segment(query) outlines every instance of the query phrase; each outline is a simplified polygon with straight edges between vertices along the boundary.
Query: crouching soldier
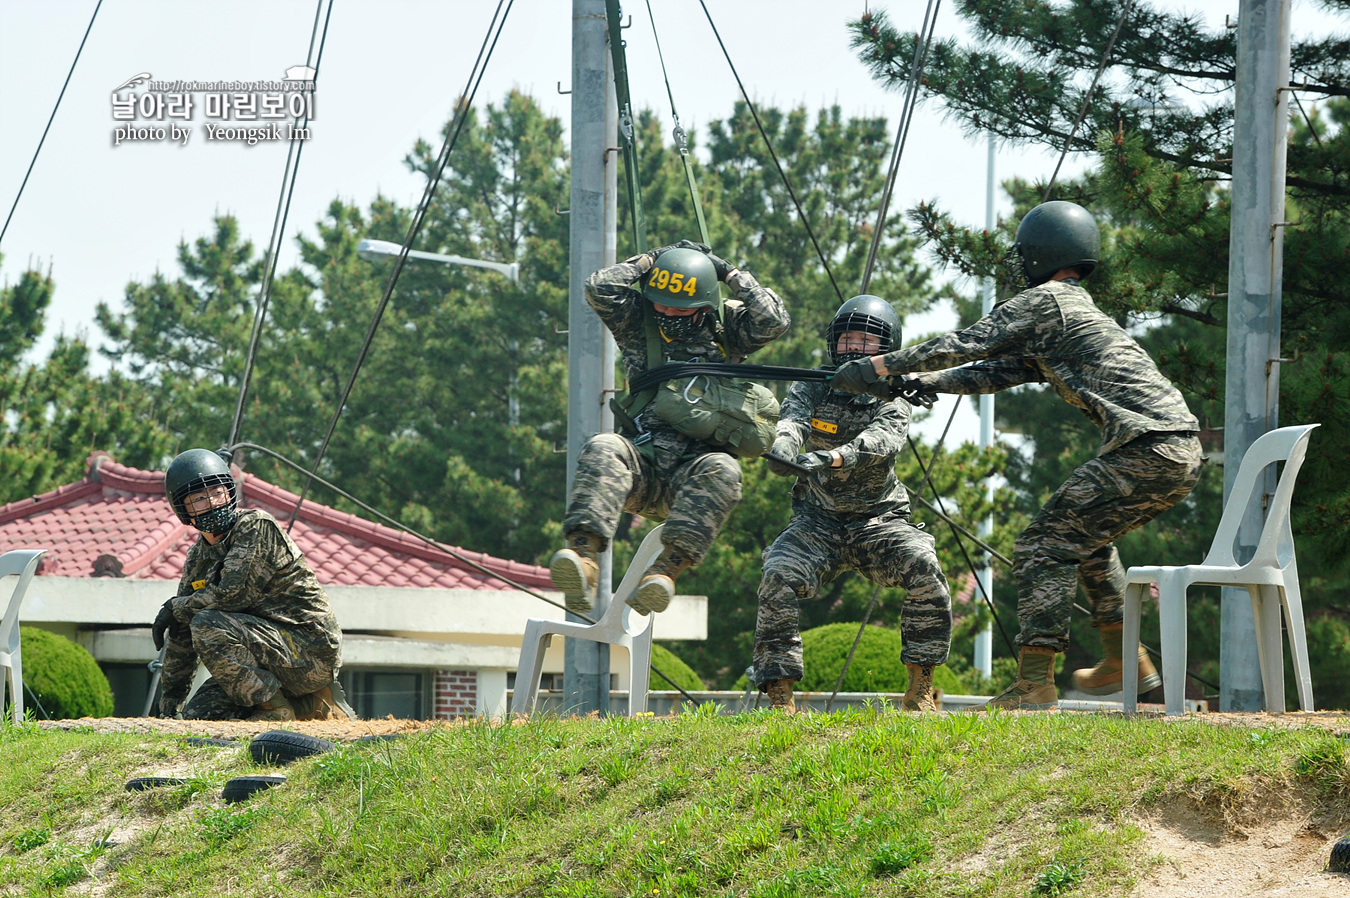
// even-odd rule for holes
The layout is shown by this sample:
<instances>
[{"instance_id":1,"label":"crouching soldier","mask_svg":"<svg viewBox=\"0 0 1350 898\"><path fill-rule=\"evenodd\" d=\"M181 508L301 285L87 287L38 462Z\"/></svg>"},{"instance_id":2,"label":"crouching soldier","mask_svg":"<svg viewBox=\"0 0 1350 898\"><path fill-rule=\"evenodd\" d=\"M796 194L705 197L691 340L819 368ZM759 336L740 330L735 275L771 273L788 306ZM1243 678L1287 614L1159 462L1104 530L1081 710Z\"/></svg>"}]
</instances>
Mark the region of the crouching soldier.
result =
<instances>
[{"instance_id":1,"label":"crouching soldier","mask_svg":"<svg viewBox=\"0 0 1350 898\"><path fill-rule=\"evenodd\" d=\"M952 626L951 603L947 584L935 551L935 539L911 523L908 496L894 473L896 456L905 445L910 413L909 402L839 392L824 382L797 382L783 402L775 443L766 464L777 474L798 476L792 495L792 514L788 526L765 551L753 653L753 674L756 685L769 696L771 707L793 712L792 684L804 676L799 618L800 602L814 597L822 585L842 570L853 569L880 586L906 588L907 594L901 613L902 657L910 679L901 706L907 711L936 711L932 670L948 659ZM829 349L834 365L888 351L899 340L900 321L890 304L878 296L860 295L841 305L829 327ZM792 459L811 470L801 474L773 457Z\"/></svg>"},{"instance_id":2,"label":"crouching soldier","mask_svg":"<svg viewBox=\"0 0 1350 898\"><path fill-rule=\"evenodd\" d=\"M866 392L888 375L900 390L963 394L990 393L1025 383L1047 383L1066 401L1083 411L1104 433L1098 455L1078 468L1039 511L1015 542L1013 573L1018 586L1019 676L990 706L1008 709L1045 710L1058 707L1053 672L1054 655L1068 648L1072 602L1080 580L1091 603L1093 625L1101 632L1105 657L1096 667L1074 672L1074 686L1096 695L1120 690L1124 664L1138 664L1140 694L1161 684L1156 671L1141 646L1122 646L1124 571L1114 542L1185 498L1198 481L1202 458L1197 422L1177 388L1162 375L1149 355L1116 321L1099 309L1081 283L1099 264L1100 236L1093 216L1076 204L1056 200L1035 207L1021 220L1008 258L1023 289L965 330L937 337L919 345L861 359L840 368L831 383L847 392ZM926 371L904 381L897 376Z\"/></svg>"},{"instance_id":3,"label":"crouching soldier","mask_svg":"<svg viewBox=\"0 0 1350 898\"><path fill-rule=\"evenodd\" d=\"M177 595L164 603L151 629L157 650L166 648L162 671L161 715L198 719L301 720L354 718L335 676L341 664L341 632L326 595L299 549L272 516L258 509L238 509L238 487L227 464L213 451L193 448L176 456L165 474L165 493L179 519L202 534L189 550ZM199 660L211 675L184 707Z\"/></svg>"},{"instance_id":4,"label":"crouching soldier","mask_svg":"<svg viewBox=\"0 0 1350 898\"><path fill-rule=\"evenodd\" d=\"M770 392L755 384L725 385L721 378L703 377L668 383L613 404L621 433L598 433L587 442L580 453L563 525L566 546L550 559L552 584L564 594L569 611L590 612L598 582L598 556L613 538L623 511L665 521L662 550L642 578L629 604L643 614L665 610L674 594L676 577L704 559L721 527L741 497L741 472L736 455L759 454L771 443L778 407ZM756 280L691 241L643 253L592 274L585 283L585 298L616 339L629 380L646 369L670 362L738 363L788 330L790 320L781 298ZM750 448L756 434L740 429L728 435L724 420L690 421L691 403L712 407L714 390L746 390L744 398L755 399L757 390L773 404L772 418L757 422L764 444ZM723 303L718 281L734 290L734 298Z\"/></svg>"}]
</instances>

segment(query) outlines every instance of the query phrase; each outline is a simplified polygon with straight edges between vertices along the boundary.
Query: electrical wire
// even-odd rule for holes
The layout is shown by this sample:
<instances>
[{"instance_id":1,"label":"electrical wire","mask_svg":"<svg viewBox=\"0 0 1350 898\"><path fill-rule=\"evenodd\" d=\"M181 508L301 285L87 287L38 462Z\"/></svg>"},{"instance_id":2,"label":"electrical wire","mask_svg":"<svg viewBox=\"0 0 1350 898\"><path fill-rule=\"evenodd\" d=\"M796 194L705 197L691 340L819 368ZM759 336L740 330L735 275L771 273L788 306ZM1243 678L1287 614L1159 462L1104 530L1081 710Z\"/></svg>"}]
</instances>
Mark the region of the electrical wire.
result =
<instances>
[{"instance_id":1,"label":"electrical wire","mask_svg":"<svg viewBox=\"0 0 1350 898\"><path fill-rule=\"evenodd\" d=\"M841 303L844 298L810 224L773 147L772 143L753 103L737 71L704 0L699 0L706 17L721 48L777 170L792 200L804 227L829 280Z\"/></svg>"},{"instance_id":2,"label":"electrical wire","mask_svg":"<svg viewBox=\"0 0 1350 898\"><path fill-rule=\"evenodd\" d=\"M274 276L288 217L301 155L306 141L293 134L283 172L283 177L271 234L253 327L247 352L237 405L228 440L231 444L238 439L261 331L269 303ZM317 59L314 53L323 1L318 0L309 48L307 52L306 65L313 68L313 80L317 81L334 0L329 0L328 13L323 18L323 33L319 41ZM307 110L303 120L297 119L302 131L308 127L309 119Z\"/></svg>"},{"instance_id":3,"label":"electrical wire","mask_svg":"<svg viewBox=\"0 0 1350 898\"><path fill-rule=\"evenodd\" d=\"M870 245L859 292L863 294L867 293L881 241L882 233L900 162L917 102L918 88L935 28L940 0L929 0L915 49L910 73L885 184L879 208L877 222Z\"/></svg>"},{"instance_id":4,"label":"electrical wire","mask_svg":"<svg viewBox=\"0 0 1350 898\"><path fill-rule=\"evenodd\" d=\"M58 110L86 42L103 1L99 0L91 17L81 42L43 133L4 224L0 229L0 244L3 239L44 143Z\"/></svg>"},{"instance_id":5,"label":"electrical wire","mask_svg":"<svg viewBox=\"0 0 1350 898\"><path fill-rule=\"evenodd\" d=\"M486 67L502 31L514 0L500 0L472 68L453 121L414 215L356 361L305 483L287 523L289 532L323 459L391 297L408 257L409 252L420 231L450 154L466 122Z\"/></svg>"}]
</instances>

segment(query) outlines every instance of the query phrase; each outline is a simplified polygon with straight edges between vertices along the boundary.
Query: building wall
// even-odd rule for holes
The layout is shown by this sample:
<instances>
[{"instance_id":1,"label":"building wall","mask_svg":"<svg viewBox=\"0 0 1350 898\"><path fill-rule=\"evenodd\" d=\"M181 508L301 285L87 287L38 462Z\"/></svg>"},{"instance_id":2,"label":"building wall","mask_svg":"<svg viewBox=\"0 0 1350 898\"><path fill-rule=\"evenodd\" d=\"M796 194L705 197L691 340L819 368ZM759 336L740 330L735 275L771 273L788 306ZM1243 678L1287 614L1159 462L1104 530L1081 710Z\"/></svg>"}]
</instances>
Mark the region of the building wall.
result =
<instances>
[{"instance_id":1,"label":"building wall","mask_svg":"<svg viewBox=\"0 0 1350 898\"><path fill-rule=\"evenodd\" d=\"M451 719L475 716L479 713L478 704L478 674L475 670L443 670L436 671L434 688L433 719Z\"/></svg>"}]
</instances>

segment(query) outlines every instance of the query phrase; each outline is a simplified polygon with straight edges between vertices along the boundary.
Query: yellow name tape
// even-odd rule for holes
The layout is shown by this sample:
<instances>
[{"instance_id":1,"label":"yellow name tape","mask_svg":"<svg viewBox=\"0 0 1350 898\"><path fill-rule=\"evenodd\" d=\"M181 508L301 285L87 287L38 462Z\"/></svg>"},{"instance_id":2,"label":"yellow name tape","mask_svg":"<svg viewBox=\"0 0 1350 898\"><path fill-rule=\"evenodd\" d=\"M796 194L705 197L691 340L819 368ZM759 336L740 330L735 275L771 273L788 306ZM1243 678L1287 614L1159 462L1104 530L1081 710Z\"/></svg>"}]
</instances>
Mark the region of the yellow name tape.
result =
<instances>
[{"instance_id":1,"label":"yellow name tape","mask_svg":"<svg viewBox=\"0 0 1350 898\"><path fill-rule=\"evenodd\" d=\"M197 580L199 581L194 581L190 584L194 590L199 590L205 587L208 581L205 580Z\"/></svg>"},{"instance_id":2,"label":"yellow name tape","mask_svg":"<svg viewBox=\"0 0 1350 898\"><path fill-rule=\"evenodd\" d=\"M838 433L838 425L818 419L812 418L811 423L813 428L827 433L834 434Z\"/></svg>"}]
</instances>

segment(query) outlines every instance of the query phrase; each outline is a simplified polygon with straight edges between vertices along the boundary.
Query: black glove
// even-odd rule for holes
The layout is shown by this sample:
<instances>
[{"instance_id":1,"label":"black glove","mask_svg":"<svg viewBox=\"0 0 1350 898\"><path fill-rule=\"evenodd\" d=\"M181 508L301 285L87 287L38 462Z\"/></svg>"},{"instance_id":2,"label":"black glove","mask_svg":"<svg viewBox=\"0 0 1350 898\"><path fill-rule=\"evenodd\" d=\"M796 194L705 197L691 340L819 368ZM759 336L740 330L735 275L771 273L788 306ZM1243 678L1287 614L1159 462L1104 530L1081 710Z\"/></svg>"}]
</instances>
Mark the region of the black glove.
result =
<instances>
[{"instance_id":1,"label":"black glove","mask_svg":"<svg viewBox=\"0 0 1350 898\"><path fill-rule=\"evenodd\" d=\"M166 601L157 614L152 626L152 637L156 651L164 649L166 631L172 630L177 631L178 627L172 608L173 598Z\"/></svg>"},{"instance_id":2,"label":"black glove","mask_svg":"<svg viewBox=\"0 0 1350 898\"><path fill-rule=\"evenodd\" d=\"M708 252L707 256L712 263L716 272L719 281L725 282L730 273L737 270L735 266L718 256Z\"/></svg>"},{"instance_id":3,"label":"black glove","mask_svg":"<svg viewBox=\"0 0 1350 898\"><path fill-rule=\"evenodd\" d=\"M829 379L829 386L833 389L854 394L860 394L870 392L869 387L880 379L873 364L871 357L864 357L847 362L839 367Z\"/></svg>"},{"instance_id":4,"label":"black glove","mask_svg":"<svg viewBox=\"0 0 1350 898\"><path fill-rule=\"evenodd\" d=\"M938 392L929 385L915 376L892 380L891 385L895 394L912 404L918 404L928 408L932 408Z\"/></svg>"},{"instance_id":5,"label":"black glove","mask_svg":"<svg viewBox=\"0 0 1350 898\"><path fill-rule=\"evenodd\" d=\"M708 245L691 241L686 239L673 244L668 245L654 249L648 251L654 260L659 258L661 254L673 249L692 249L706 254L711 250Z\"/></svg>"},{"instance_id":6,"label":"black glove","mask_svg":"<svg viewBox=\"0 0 1350 898\"><path fill-rule=\"evenodd\" d=\"M834 460L831 452L824 450L818 450L798 455L795 460L797 464L808 469L812 474L819 471L833 466Z\"/></svg>"},{"instance_id":7,"label":"black glove","mask_svg":"<svg viewBox=\"0 0 1350 898\"><path fill-rule=\"evenodd\" d=\"M772 446L764 457L771 472L781 476L795 476L800 473L784 462L795 458L798 447L791 437L784 435L780 435L775 440Z\"/></svg>"}]
</instances>

